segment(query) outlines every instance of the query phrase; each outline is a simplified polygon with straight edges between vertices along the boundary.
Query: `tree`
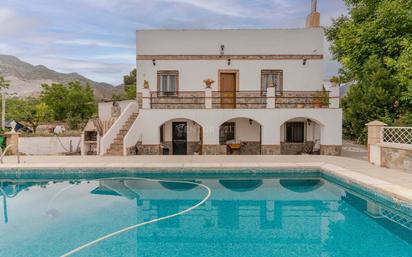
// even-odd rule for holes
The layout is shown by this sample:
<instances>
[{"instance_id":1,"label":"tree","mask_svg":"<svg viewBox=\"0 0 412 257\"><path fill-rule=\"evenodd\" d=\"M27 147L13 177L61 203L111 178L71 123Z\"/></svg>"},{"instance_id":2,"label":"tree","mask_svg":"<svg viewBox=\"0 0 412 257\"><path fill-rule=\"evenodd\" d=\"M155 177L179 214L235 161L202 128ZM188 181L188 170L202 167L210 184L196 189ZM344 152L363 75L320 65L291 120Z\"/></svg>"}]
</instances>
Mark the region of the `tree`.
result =
<instances>
[{"instance_id":1,"label":"tree","mask_svg":"<svg viewBox=\"0 0 412 257\"><path fill-rule=\"evenodd\" d=\"M8 119L17 121L23 124L28 127L32 127L34 134L37 128L40 123L50 121L51 115L52 113L50 109L45 103L40 101L40 99L36 98L28 97L30 98L14 98L7 100L8 109L7 110L7 115Z\"/></svg>"},{"instance_id":2,"label":"tree","mask_svg":"<svg viewBox=\"0 0 412 257\"><path fill-rule=\"evenodd\" d=\"M97 103L94 97L93 90L89 84L83 85L80 82L76 81L74 82L70 82L67 86L62 84L42 85L43 89L41 95L41 99L52 111L54 119L58 121L65 121L69 122L70 127L74 129L78 127L78 125L92 117L97 112Z\"/></svg>"},{"instance_id":3,"label":"tree","mask_svg":"<svg viewBox=\"0 0 412 257\"><path fill-rule=\"evenodd\" d=\"M67 113L66 117L70 127L73 129L77 129L79 124L86 121L92 117L97 111L97 103L94 97L93 90L89 84L82 86L79 81L69 83L68 88L68 93L66 97L67 103Z\"/></svg>"},{"instance_id":4,"label":"tree","mask_svg":"<svg viewBox=\"0 0 412 257\"><path fill-rule=\"evenodd\" d=\"M56 84L54 83L50 85L46 84L42 85L41 99L49 106L52 111L53 119L59 121L63 121L67 118L68 108L68 100L67 102L68 89L65 85L61 84Z\"/></svg>"},{"instance_id":5,"label":"tree","mask_svg":"<svg viewBox=\"0 0 412 257\"><path fill-rule=\"evenodd\" d=\"M136 69L134 69L128 74L130 75L125 75L123 78L124 86L124 90L122 93L113 95L112 100L118 100L116 101L125 100L136 99Z\"/></svg>"},{"instance_id":6,"label":"tree","mask_svg":"<svg viewBox=\"0 0 412 257\"><path fill-rule=\"evenodd\" d=\"M10 81L6 80L3 76L0 75L0 90L4 89L9 88L10 84Z\"/></svg>"},{"instance_id":7,"label":"tree","mask_svg":"<svg viewBox=\"0 0 412 257\"><path fill-rule=\"evenodd\" d=\"M347 137L364 142L366 137L365 123L374 119L380 119L390 124L395 123L406 125L412 125L412 119L408 118L412 109L412 77L411 73L412 39L412 0L344 0L349 9L349 16L343 16L333 21L332 26L326 30L327 39L331 42L331 50L334 56L342 65L339 79L352 85L342 102L342 107L344 111L344 132Z\"/></svg>"}]
</instances>

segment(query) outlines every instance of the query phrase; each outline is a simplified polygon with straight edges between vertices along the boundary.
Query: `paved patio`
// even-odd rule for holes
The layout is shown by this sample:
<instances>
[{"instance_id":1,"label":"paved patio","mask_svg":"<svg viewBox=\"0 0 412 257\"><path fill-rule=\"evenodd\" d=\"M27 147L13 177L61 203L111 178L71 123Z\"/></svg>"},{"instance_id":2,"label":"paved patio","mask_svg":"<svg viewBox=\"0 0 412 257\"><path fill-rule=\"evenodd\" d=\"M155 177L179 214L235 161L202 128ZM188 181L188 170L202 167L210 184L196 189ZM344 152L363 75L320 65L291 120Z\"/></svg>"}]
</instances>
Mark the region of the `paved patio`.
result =
<instances>
[{"instance_id":1,"label":"paved patio","mask_svg":"<svg viewBox=\"0 0 412 257\"><path fill-rule=\"evenodd\" d=\"M228 168L301 168L307 167L312 168L320 168L327 172L341 177L350 181L387 194L399 200L403 200L412 203L412 171L408 172L404 171L378 167L371 164L366 161L343 157L306 155L294 156L279 155L277 156L258 156L234 155L228 156L130 156L124 157L80 156L21 156L21 164L16 164L16 156L5 156L4 164L0 164L0 169L14 169L18 168L23 169L44 168L48 169L73 168L125 168L158 169L209 168L217 169Z\"/></svg>"}]
</instances>

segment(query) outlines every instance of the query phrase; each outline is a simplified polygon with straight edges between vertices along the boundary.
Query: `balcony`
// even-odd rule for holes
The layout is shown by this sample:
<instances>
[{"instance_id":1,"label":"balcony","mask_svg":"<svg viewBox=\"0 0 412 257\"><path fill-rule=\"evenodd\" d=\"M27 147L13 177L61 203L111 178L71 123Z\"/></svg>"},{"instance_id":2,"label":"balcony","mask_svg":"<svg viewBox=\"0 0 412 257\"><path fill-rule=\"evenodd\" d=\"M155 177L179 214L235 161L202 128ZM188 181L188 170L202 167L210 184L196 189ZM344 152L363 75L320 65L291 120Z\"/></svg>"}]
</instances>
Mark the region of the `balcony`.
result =
<instances>
[{"instance_id":1,"label":"balcony","mask_svg":"<svg viewBox=\"0 0 412 257\"><path fill-rule=\"evenodd\" d=\"M320 91L275 91L274 88L269 88L267 92L263 91L213 91L209 88L204 91L192 91L166 92L144 90L140 99L138 99L143 109L253 109L296 108L339 108L339 88L335 88L330 91L324 91L322 97L318 96Z\"/></svg>"}]
</instances>

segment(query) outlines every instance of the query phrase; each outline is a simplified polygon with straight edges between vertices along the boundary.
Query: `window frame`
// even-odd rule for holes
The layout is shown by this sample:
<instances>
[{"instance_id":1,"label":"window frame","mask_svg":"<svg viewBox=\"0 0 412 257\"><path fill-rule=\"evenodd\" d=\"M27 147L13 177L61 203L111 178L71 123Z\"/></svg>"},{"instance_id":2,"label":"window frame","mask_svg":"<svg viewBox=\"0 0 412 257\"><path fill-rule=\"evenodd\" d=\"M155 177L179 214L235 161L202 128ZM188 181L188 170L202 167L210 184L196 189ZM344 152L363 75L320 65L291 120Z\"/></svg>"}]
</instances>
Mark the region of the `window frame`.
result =
<instances>
[{"instance_id":1,"label":"window frame","mask_svg":"<svg viewBox=\"0 0 412 257\"><path fill-rule=\"evenodd\" d=\"M179 92L179 71L177 70L160 70L158 71L157 72L157 91L159 95L164 96L177 96ZM172 75L176 76L176 88L175 92L165 92L161 90L161 77L164 76L174 76Z\"/></svg>"},{"instance_id":2,"label":"window frame","mask_svg":"<svg viewBox=\"0 0 412 257\"><path fill-rule=\"evenodd\" d=\"M305 143L306 141L306 123L302 121L293 121L291 122L286 122L285 127L285 139L284 137L285 143ZM299 126L302 126L302 141L293 139L293 131L291 132L292 134L290 139L288 136L288 130L289 126L292 126L297 124L299 124Z\"/></svg>"},{"instance_id":3,"label":"window frame","mask_svg":"<svg viewBox=\"0 0 412 257\"><path fill-rule=\"evenodd\" d=\"M267 92L267 87L264 86L264 76L267 75L278 75L279 77L279 85L276 86L276 91L283 91L283 70L277 69L264 69L262 70L261 71L261 91L263 92Z\"/></svg>"},{"instance_id":4,"label":"window frame","mask_svg":"<svg viewBox=\"0 0 412 257\"><path fill-rule=\"evenodd\" d=\"M224 122L219 128L219 143L220 145L224 145L230 140L235 140L236 138L236 122ZM229 139L227 135L229 134L229 133L226 133L225 136L222 136L222 128L224 127L232 127L233 129L233 130L230 134L233 134L233 138L231 138ZM227 132L226 130L225 132Z\"/></svg>"}]
</instances>

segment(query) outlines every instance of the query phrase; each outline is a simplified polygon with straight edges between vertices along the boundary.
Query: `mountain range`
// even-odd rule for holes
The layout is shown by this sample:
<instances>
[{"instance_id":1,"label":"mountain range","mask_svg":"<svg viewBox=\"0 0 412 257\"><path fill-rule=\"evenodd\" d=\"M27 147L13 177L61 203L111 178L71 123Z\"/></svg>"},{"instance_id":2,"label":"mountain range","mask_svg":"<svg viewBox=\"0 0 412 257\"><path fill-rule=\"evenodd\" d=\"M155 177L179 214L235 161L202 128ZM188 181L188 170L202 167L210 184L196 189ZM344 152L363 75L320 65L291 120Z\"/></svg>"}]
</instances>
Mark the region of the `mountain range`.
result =
<instances>
[{"instance_id":1,"label":"mountain range","mask_svg":"<svg viewBox=\"0 0 412 257\"><path fill-rule=\"evenodd\" d=\"M79 81L83 84L88 83L93 87L95 96L99 100L106 99L110 99L113 94L121 91L124 87L115 87L111 84L93 81L77 73L60 73L50 69L42 65L33 65L22 61L15 56L7 55L0 55L0 75L4 77L5 79L10 81L11 86L6 91L7 93L14 94L20 97L31 96L35 96L39 95L42 89L41 84L61 83L66 84L73 81Z\"/></svg>"}]
</instances>

